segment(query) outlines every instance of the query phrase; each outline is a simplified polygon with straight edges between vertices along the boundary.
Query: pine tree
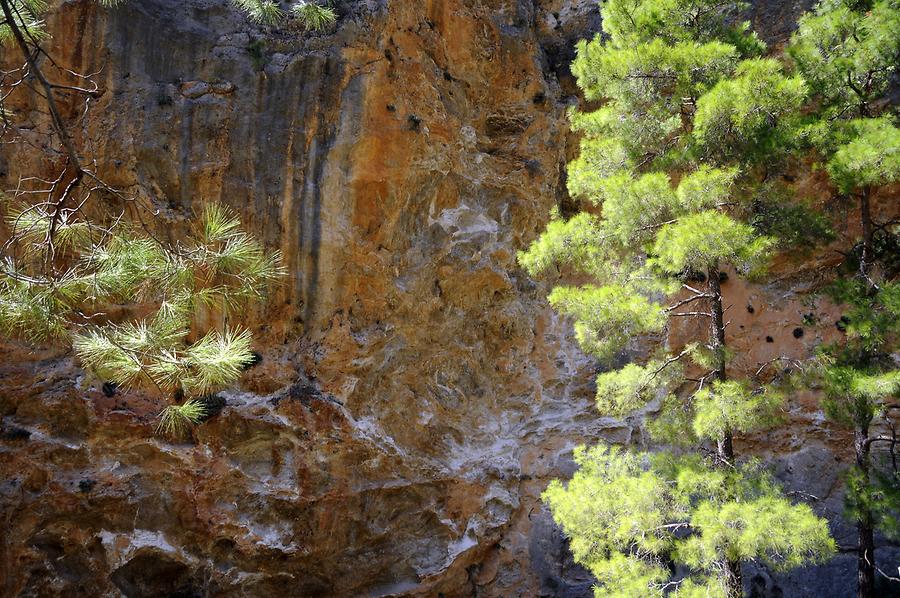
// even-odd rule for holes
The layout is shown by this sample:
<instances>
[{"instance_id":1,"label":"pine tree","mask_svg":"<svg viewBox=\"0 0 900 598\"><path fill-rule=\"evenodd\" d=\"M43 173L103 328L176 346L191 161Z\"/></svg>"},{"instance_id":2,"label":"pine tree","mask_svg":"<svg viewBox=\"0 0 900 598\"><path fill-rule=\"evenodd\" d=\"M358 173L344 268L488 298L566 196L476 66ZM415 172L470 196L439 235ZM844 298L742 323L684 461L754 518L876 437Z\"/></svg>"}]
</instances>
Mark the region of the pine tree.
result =
<instances>
[{"instance_id":1,"label":"pine tree","mask_svg":"<svg viewBox=\"0 0 900 598\"><path fill-rule=\"evenodd\" d=\"M843 322L846 335L843 342L821 347L819 375L826 394L825 410L831 418L854 428L855 466L847 477L848 511L858 524L858 597L870 598L875 590L874 528L880 525L888 531L896 529L900 475L894 459L887 474L873 470L871 448L873 443L888 442L893 456L894 432L889 436L870 436L870 427L878 420L891 423L889 411L898 407L891 402L900 392L900 372L890 354L896 352L900 323L900 288L896 255L900 242L895 225L874 222L870 200L877 188L900 180L900 131L882 105L900 61L900 1L822 1L812 13L803 18L788 50L800 72L810 84L815 107L802 137L824 157L831 180L842 197L857 204L861 238L847 265L853 263L853 278L840 280L831 290L833 297L850 308Z\"/></svg>"},{"instance_id":2,"label":"pine tree","mask_svg":"<svg viewBox=\"0 0 900 598\"><path fill-rule=\"evenodd\" d=\"M592 206L567 219L555 212L545 232L518 258L532 276L557 264L594 279L590 285L555 287L549 297L552 307L575 320L576 338L584 350L608 363L635 339L656 340L657 349L639 361L597 376L597 404L602 414L624 416L640 409L658 438L698 449L639 453L603 446L576 451L579 470L567 486L553 482L544 495L555 518L572 541L574 557L597 576L596 596L739 596L742 592L741 562L759 559L782 569L823 560L835 550L825 522L805 504L791 504L757 461L736 458L732 435L754 431L775 420L784 396L774 384L763 384L731 368L721 284L727 269L749 276L761 272L778 241L747 224L755 206L773 191L765 172L777 168L788 151L808 89L801 78L787 75L779 61L761 56L765 46L737 18L744 5L713 0L609 0L601 4L604 34L579 45L572 69L587 100L603 102L597 110L571 113L572 126L583 134L580 154L569 166L569 193ZM668 328L675 319L696 323L696 338L685 346L669 347L663 342ZM687 576L675 577L675 564L689 567Z\"/></svg>"}]
</instances>

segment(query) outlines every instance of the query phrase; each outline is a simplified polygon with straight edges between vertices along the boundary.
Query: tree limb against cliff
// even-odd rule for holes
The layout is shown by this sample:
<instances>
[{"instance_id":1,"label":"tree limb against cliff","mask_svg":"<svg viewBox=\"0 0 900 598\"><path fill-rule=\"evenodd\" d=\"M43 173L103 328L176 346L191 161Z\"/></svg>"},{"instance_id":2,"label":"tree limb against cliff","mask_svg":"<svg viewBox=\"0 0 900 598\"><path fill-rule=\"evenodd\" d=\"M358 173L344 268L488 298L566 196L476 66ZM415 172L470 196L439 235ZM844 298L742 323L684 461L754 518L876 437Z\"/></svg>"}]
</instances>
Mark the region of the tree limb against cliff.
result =
<instances>
[{"instance_id":1,"label":"tree limb against cliff","mask_svg":"<svg viewBox=\"0 0 900 598\"><path fill-rule=\"evenodd\" d=\"M0 0L0 43L11 42L21 56L21 66L2 73L0 80L0 107L6 146L27 145L43 152L48 167L59 171L50 178L20 175L12 199L4 200L8 238L3 242L0 266L0 331L33 342L52 342L72 349L84 367L113 388L143 387L155 391L166 406L160 413L159 431L176 435L206 417L207 396L234 383L246 367L255 362L249 330L227 325L228 314L263 299L267 287L281 276L280 254L267 251L253 236L244 231L233 211L211 203L195 216L196 226L172 243L161 242L154 233L154 223L144 221L142 211L154 219L158 212L104 181L93 158L84 156L89 139L75 136L65 114L63 94L82 94L86 100L77 118L88 119L91 100L103 94L91 75L82 75L57 63L41 45L43 30L38 0ZM40 127L16 127L17 115L3 109L14 96L21 106L35 100L49 115L50 129L43 138ZM198 327L197 310L221 315L221 325ZM47 62L61 79L54 82L41 65ZM106 309L113 304L126 310L114 318ZM36 105L29 116L42 114Z\"/></svg>"}]
</instances>

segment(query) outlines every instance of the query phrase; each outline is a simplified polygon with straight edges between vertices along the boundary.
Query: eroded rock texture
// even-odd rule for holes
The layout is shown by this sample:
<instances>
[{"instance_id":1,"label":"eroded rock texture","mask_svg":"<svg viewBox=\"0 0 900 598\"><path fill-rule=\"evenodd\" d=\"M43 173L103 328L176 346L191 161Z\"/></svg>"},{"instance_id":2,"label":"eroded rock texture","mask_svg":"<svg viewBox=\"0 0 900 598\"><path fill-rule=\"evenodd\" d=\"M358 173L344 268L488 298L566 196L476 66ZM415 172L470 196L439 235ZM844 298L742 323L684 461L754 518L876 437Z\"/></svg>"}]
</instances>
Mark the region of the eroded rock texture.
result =
<instances>
[{"instance_id":1,"label":"eroded rock texture","mask_svg":"<svg viewBox=\"0 0 900 598\"><path fill-rule=\"evenodd\" d=\"M238 209L248 225L284 255L290 275L267 309L244 320L256 330L262 362L247 373L239 391L222 393L217 412L181 445L159 438L153 430L159 399L115 390L78 369L69 354L6 344L0 364L0 524L0 592L9 596L589 596L591 578L570 562L564 543L537 499L550 478L571 474L570 448L586 439L640 440L635 424L597 417L592 404L593 363L578 352L568 327L545 307L546 286L532 282L515 264L515 256L542 228L552 205L565 204L564 165L572 149L563 113L578 97L568 69L573 41L599 30L599 11L592 0L342 0L338 30L327 34L259 30L223 0L134 0L113 11L84 0L68 0L53 9L51 53L80 72L97 72L104 92L92 107L87 129L79 132L109 181L160 209L159 233L175 237L202 202L221 201ZM739 345L773 335L772 353L801 353L833 328L834 313L803 298L804 284L793 279L773 288L730 287L742 318L728 331ZM841 442L808 399L797 403L791 428L744 443L779 459L786 479L807 490L815 480L820 510L839 512ZM777 579L763 571L750 581L762 595L847 595L854 561L848 558L824 568ZM7 146L0 151L0 171L5 187L44 168L36 151ZM800 4L769 2L755 5L753 19L776 40L786 35ZM46 120L25 97L18 107L39 130ZM810 311L822 316L799 339L792 332ZM772 357L755 352L747 365Z\"/></svg>"}]
</instances>

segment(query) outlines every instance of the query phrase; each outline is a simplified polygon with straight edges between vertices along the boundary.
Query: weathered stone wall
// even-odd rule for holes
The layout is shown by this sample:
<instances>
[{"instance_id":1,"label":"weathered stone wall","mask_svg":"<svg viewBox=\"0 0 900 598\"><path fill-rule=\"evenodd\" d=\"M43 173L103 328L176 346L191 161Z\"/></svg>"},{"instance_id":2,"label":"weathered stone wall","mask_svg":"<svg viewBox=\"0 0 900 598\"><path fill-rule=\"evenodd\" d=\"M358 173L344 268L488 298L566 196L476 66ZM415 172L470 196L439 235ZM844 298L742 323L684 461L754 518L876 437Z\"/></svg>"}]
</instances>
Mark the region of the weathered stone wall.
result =
<instances>
[{"instance_id":1,"label":"weathered stone wall","mask_svg":"<svg viewBox=\"0 0 900 598\"><path fill-rule=\"evenodd\" d=\"M173 445L152 432L160 400L132 393L109 396L64 353L6 344L0 366L0 516L0 594L14 596L130 595L301 596L589 596L590 577L573 565L538 496L550 478L571 474L570 448L586 439L641 440L635 423L601 418L593 410L591 379L597 367L576 348L568 326L545 307L546 283L535 284L516 266L515 255L542 229L551 206L566 200L563 168L571 150L564 109L578 100L568 68L573 41L599 30L599 11L592 0L343 0L339 28L328 35L256 29L224 0L133 0L117 10L104 10L85 0L68 0L52 11L50 52L80 72L97 72L104 91L79 137L109 181L158 209L159 233L174 236L187 225L193 207L212 200L232 205L272 249L282 250L289 275L264 312L246 315L264 357L218 414L196 429L192 441ZM827 335L834 314L801 296L820 264L811 263L799 274L766 288L724 285L740 314L728 331L739 348L773 335L772 350L747 354L748 365L781 353L803 354L820 332L792 335L808 311L817 309ZM787 480L822 498L818 508L839 512L840 438L823 422L811 397L799 398L787 429L743 443L774 456ZM753 582L771 595L846 596L854 562L847 557L825 567L776 580L764 572ZM759 1L750 16L775 41L787 35L800 4ZM0 148L0 172L5 188L45 167L36 151ZM40 130L46 119L24 98L19 111Z\"/></svg>"}]
</instances>

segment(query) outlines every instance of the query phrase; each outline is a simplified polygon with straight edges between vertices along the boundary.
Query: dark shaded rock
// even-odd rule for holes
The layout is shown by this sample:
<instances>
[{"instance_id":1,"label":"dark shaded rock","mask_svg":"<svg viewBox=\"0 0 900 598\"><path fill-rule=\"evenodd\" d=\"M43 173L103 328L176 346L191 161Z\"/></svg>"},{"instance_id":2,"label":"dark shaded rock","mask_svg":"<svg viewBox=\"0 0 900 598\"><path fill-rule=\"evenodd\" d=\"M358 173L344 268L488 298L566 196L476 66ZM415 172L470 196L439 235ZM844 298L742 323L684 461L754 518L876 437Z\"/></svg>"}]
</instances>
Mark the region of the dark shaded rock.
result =
<instances>
[{"instance_id":1,"label":"dark shaded rock","mask_svg":"<svg viewBox=\"0 0 900 598\"><path fill-rule=\"evenodd\" d=\"M201 421L206 421L218 415L224 409L227 404L227 400L219 394L206 395L200 399L205 407L205 414Z\"/></svg>"},{"instance_id":2,"label":"dark shaded rock","mask_svg":"<svg viewBox=\"0 0 900 598\"><path fill-rule=\"evenodd\" d=\"M130 560L110 573L110 579L121 592L129 598L156 598L160 596L171 598L200 598L204 593L192 577L192 571L186 564L159 550L151 548L142 548Z\"/></svg>"},{"instance_id":3,"label":"dark shaded rock","mask_svg":"<svg viewBox=\"0 0 900 598\"><path fill-rule=\"evenodd\" d=\"M845 315L835 322L835 327L841 332L845 332L851 321L848 316Z\"/></svg>"},{"instance_id":4,"label":"dark shaded rock","mask_svg":"<svg viewBox=\"0 0 900 598\"><path fill-rule=\"evenodd\" d=\"M528 116L521 114L492 114L487 117L485 122L486 130L486 134L490 137L516 136L524 132L530 124L531 120Z\"/></svg>"},{"instance_id":5,"label":"dark shaded rock","mask_svg":"<svg viewBox=\"0 0 900 598\"><path fill-rule=\"evenodd\" d=\"M5 424L0 424L0 439L8 441L26 441L31 437L32 433L28 430L24 428L10 424Z\"/></svg>"},{"instance_id":6,"label":"dark shaded rock","mask_svg":"<svg viewBox=\"0 0 900 598\"><path fill-rule=\"evenodd\" d=\"M250 361L246 362L243 366L244 371L248 370L259 365L263 360L262 354L256 351L252 351L251 354L252 357Z\"/></svg>"}]
</instances>

